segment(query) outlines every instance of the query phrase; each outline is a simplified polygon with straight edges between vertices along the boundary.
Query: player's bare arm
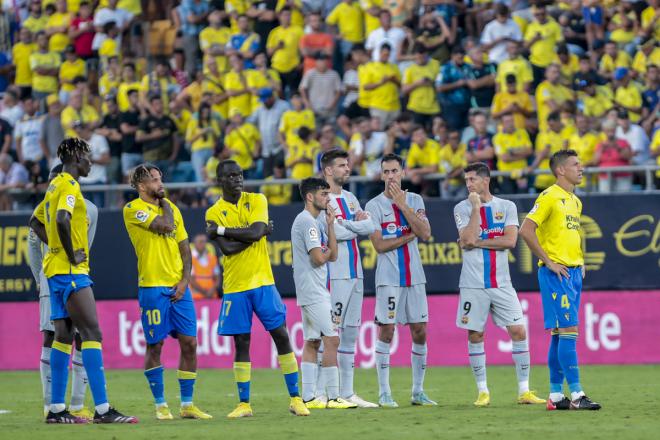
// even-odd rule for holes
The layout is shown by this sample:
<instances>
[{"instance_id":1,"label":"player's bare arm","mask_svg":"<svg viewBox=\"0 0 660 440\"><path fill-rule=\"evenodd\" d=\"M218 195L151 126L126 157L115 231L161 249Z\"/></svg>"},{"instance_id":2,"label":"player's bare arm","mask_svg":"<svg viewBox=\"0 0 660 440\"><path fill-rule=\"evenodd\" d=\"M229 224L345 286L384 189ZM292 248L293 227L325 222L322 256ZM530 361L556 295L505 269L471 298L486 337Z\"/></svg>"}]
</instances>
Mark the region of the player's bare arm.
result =
<instances>
[{"instance_id":1,"label":"player's bare arm","mask_svg":"<svg viewBox=\"0 0 660 440\"><path fill-rule=\"evenodd\" d=\"M390 183L388 188L394 202L406 219L415 235L419 238L425 241L430 239L431 235L431 229L428 220L425 216L418 216L412 208L407 205L406 198L407 191L402 190L396 183Z\"/></svg>"},{"instance_id":2,"label":"player's bare arm","mask_svg":"<svg viewBox=\"0 0 660 440\"><path fill-rule=\"evenodd\" d=\"M207 226L206 230L209 240L217 244L224 256L233 255L241 252L249 247L253 243L247 243L231 239L225 236L221 236L217 235L218 226L215 222L207 221Z\"/></svg>"},{"instance_id":3,"label":"player's bare arm","mask_svg":"<svg viewBox=\"0 0 660 440\"><path fill-rule=\"evenodd\" d=\"M309 252L312 263L316 266L321 266L329 262L333 262L337 260L338 252L337 240L334 228L335 220L336 220L334 211L329 205L326 210L325 219L328 226L327 230L328 238L328 250L324 252L321 247L314 248Z\"/></svg>"},{"instance_id":4,"label":"player's bare arm","mask_svg":"<svg viewBox=\"0 0 660 440\"><path fill-rule=\"evenodd\" d=\"M177 302L182 298L190 281L190 278L192 266L192 257L188 238L179 242L178 245L183 264L182 277L179 283L174 287L175 293L170 300L173 302Z\"/></svg>"},{"instance_id":5,"label":"player's bare arm","mask_svg":"<svg viewBox=\"0 0 660 440\"><path fill-rule=\"evenodd\" d=\"M71 214L65 210L58 210L56 216L56 222L58 234L63 247L69 261L72 265L76 266L85 261L87 258L83 249L79 249L74 251L72 242L71 231Z\"/></svg>"},{"instance_id":6,"label":"player's bare arm","mask_svg":"<svg viewBox=\"0 0 660 440\"><path fill-rule=\"evenodd\" d=\"M510 225L505 227L503 236L496 237L489 239L482 240L480 239L475 243L475 247L484 249L501 250L510 249L514 249L516 246L518 235L518 226Z\"/></svg>"},{"instance_id":7,"label":"player's bare arm","mask_svg":"<svg viewBox=\"0 0 660 440\"><path fill-rule=\"evenodd\" d=\"M45 225L38 220L35 216L32 216L29 221L28 226L33 230L36 235L44 244L48 245L48 240L46 232Z\"/></svg>"},{"instance_id":8,"label":"player's bare arm","mask_svg":"<svg viewBox=\"0 0 660 440\"><path fill-rule=\"evenodd\" d=\"M382 254L396 249L407 244L412 241L417 237L413 232L409 234L399 237L392 239L383 239L381 231L377 231L372 234L369 237L377 253Z\"/></svg>"},{"instance_id":9,"label":"player's bare arm","mask_svg":"<svg viewBox=\"0 0 660 440\"><path fill-rule=\"evenodd\" d=\"M459 243L463 249L470 250L474 248L479 238L480 224L480 213L481 201L479 195L475 192L471 192L468 197L472 207L470 218L467 226L459 231Z\"/></svg>"},{"instance_id":10,"label":"player's bare arm","mask_svg":"<svg viewBox=\"0 0 660 440\"><path fill-rule=\"evenodd\" d=\"M152 222L149 227L149 229L157 233L162 234L166 234L171 233L174 229L174 221L173 212L171 207L169 203L163 198L159 198L158 202L163 211L163 215L158 215Z\"/></svg>"},{"instance_id":11,"label":"player's bare arm","mask_svg":"<svg viewBox=\"0 0 660 440\"><path fill-rule=\"evenodd\" d=\"M530 249L543 263L547 268L558 276L561 282L562 277L567 278L569 277L568 270L565 266L552 261L541 246L537 236L536 235L536 229L539 226L527 217L523 222L520 229L520 234Z\"/></svg>"}]
</instances>

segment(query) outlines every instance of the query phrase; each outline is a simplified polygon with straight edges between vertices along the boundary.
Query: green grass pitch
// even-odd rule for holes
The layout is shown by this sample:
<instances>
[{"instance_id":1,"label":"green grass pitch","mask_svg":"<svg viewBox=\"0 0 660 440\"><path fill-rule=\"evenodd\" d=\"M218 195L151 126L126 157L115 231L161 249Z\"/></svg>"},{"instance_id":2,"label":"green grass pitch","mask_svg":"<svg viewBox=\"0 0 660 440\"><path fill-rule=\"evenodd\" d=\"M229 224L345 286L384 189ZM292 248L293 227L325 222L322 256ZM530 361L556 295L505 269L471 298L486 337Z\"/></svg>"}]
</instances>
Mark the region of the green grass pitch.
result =
<instances>
[{"instance_id":1,"label":"green grass pitch","mask_svg":"<svg viewBox=\"0 0 660 440\"><path fill-rule=\"evenodd\" d=\"M660 431L660 365L641 366L587 366L581 368L583 386L604 407L600 412L546 411L544 405L522 406L516 404L515 373L513 367L489 367L488 376L492 402L489 408L476 408L471 404L476 397L476 388L469 368L428 368L425 387L428 395L439 402L439 407L423 408L409 406L411 376L408 368L392 368L391 379L394 397L400 405L400 409L315 410L310 417L293 417L287 412L288 400L283 379L278 370L254 370L252 376L253 419L227 420L225 415L237 404L232 372L227 370L201 370L195 389L195 403L216 418L210 421L182 420L159 422L155 420L151 395L141 370L113 370L108 372L108 388L111 401L122 411L140 418L139 425L106 425L50 426L45 424L41 415L41 387L38 372L0 372L0 438L5 440L32 439L150 439L154 440L211 438L224 440L307 439L430 439L435 438L486 439L657 439ZM377 400L376 371L359 369L356 373L356 390L363 398ZM178 414L178 385L173 369L166 372L166 396L174 414ZM534 366L530 382L543 398L547 395L547 369Z\"/></svg>"}]
</instances>

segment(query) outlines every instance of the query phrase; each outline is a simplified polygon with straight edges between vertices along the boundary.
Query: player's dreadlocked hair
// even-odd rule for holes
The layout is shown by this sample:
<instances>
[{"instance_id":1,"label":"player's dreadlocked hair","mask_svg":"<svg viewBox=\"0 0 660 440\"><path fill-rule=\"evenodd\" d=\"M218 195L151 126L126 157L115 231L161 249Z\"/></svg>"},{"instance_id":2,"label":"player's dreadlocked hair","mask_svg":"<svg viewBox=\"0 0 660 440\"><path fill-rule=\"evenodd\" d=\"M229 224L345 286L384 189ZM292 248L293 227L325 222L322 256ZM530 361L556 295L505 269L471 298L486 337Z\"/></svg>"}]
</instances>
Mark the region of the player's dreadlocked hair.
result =
<instances>
[{"instance_id":1,"label":"player's dreadlocked hair","mask_svg":"<svg viewBox=\"0 0 660 440\"><path fill-rule=\"evenodd\" d=\"M89 144L83 140L78 138L67 138L62 141L58 147L57 151L57 155L60 160L64 163L69 163L84 153L89 153L91 152Z\"/></svg>"},{"instance_id":2,"label":"player's dreadlocked hair","mask_svg":"<svg viewBox=\"0 0 660 440\"><path fill-rule=\"evenodd\" d=\"M148 163L144 163L137 166L131 171L129 180L130 184L133 188L137 190L137 186L146 179L151 177L151 171L156 170L162 175L161 170L156 166L152 164Z\"/></svg>"}]
</instances>

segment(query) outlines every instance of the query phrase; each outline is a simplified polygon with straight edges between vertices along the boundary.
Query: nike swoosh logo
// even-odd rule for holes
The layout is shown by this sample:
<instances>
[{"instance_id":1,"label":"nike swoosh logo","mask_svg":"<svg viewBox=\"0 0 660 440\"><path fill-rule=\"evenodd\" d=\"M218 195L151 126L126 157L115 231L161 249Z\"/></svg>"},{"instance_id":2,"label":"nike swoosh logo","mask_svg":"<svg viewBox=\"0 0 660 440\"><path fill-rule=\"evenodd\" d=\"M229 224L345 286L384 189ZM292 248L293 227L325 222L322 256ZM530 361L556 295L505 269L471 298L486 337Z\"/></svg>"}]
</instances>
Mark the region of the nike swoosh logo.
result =
<instances>
[{"instance_id":1,"label":"nike swoosh logo","mask_svg":"<svg viewBox=\"0 0 660 440\"><path fill-rule=\"evenodd\" d=\"M516 322L514 321L518 321L523 318L520 317L518 318L514 318L513 321Z\"/></svg>"},{"instance_id":2,"label":"nike swoosh logo","mask_svg":"<svg viewBox=\"0 0 660 440\"><path fill-rule=\"evenodd\" d=\"M420 318L425 318L429 315L426 314L424 314L420 316L422 317Z\"/></svg>"}]
</instances>

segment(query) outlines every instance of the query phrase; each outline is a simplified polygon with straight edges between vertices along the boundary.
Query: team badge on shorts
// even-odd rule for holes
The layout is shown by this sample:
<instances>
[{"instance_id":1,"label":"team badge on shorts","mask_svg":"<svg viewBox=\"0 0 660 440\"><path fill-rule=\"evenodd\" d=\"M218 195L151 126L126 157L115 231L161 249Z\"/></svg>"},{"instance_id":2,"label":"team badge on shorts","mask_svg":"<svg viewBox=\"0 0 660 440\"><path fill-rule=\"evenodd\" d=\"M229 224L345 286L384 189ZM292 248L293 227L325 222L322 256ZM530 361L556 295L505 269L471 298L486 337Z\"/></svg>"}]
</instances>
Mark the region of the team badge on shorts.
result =
<instances>
[{"instance_id":1,"label":"team badge on shorts","mask_svg":"<svg viewBox=\"0 0 660 440\"><path fill-rule=\"evenodd\" d=\"M566 320L569 321L570 319L570 315L571 314L567 313L564 315Z\"/></svg>"},{"instance_id":2,"label":"team badge on shorts","mask_svg":"<svg viewBox=\"0 0 660 440\"><path fill-rule=\"evenodd\" d=\"M468 324L469 320L468 316L463 316L461 319L462 324Z\"/></svg>"},{"instance_id":3,"label":"team badge on shorts","mask_svg":"<svg viewBox=\"0 0 660 440\"><path fill-rule=\"evenodd\" d=\"M393 311L389 311L388 314L388 319L394 319L395 317L395 312Z\"/></svg>"}]
</instances>

